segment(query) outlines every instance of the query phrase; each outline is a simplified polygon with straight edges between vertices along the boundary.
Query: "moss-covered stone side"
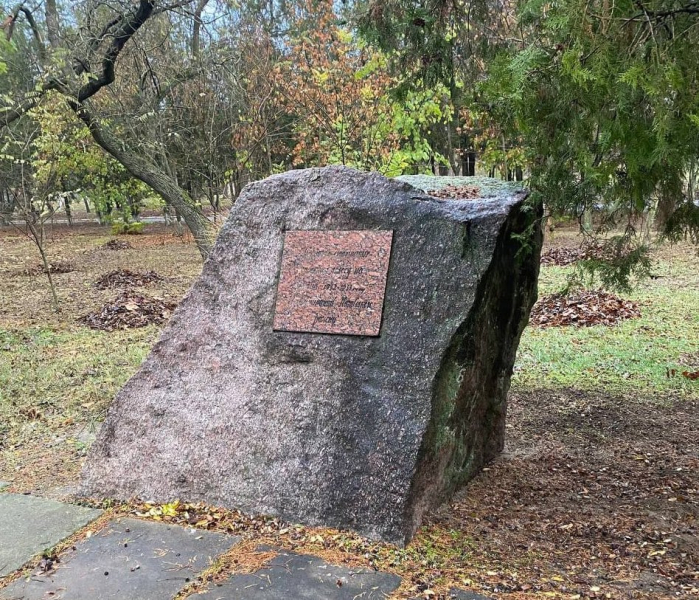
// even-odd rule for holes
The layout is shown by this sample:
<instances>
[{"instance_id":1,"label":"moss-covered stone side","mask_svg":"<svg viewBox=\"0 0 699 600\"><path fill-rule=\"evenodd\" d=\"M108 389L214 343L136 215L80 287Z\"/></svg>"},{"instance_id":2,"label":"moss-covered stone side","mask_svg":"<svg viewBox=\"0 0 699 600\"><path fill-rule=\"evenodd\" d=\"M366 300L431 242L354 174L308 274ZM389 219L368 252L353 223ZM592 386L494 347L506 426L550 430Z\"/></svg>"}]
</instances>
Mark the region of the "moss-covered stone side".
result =
<instances>
[{"instance_id":1,"label":"moss-covered stone side","mask_svg":"<svg viewBox=\"0 0 699 600\"><path fill-rule=\"evenodd\" d=\"M505 222L498 237L494 260L481 280L472 309L464 323L459 327L444 355L439 372L434 383L430 426L424 439L412 487L408 512L413 518L412 527L416 528L424 512L441 503L475 475L503 449L507 398L517 347L536 297L542 235L539 212L523 203ZM464 225L464 241L469 238ZM414 533L412 529L406 533L409 537ZM526 231L530 233L522 238L521 233ZM528 246L521 245L524 238Z\"/></svg>"}]
</instances>

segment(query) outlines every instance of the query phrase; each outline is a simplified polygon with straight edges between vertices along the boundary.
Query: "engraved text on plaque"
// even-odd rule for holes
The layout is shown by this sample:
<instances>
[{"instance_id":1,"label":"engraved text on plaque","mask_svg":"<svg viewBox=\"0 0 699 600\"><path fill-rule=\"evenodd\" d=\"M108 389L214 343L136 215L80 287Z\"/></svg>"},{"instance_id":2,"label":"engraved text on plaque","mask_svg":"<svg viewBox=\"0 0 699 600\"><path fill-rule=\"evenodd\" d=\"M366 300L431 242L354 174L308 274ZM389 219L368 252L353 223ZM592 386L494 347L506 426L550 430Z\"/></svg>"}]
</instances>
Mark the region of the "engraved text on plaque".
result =
<instances>
[{"instance_id":1,"label":"engraved text on plaque","mask_svg":"<svg viewBox=\"0 0 699 600\"><path fill-rule=\"evenodd\" d=\"M336 231L310 231L286 231L276 302L274 330L368 336L379 336L393 232L384 230Z\"/></svg>"}]
</instances>

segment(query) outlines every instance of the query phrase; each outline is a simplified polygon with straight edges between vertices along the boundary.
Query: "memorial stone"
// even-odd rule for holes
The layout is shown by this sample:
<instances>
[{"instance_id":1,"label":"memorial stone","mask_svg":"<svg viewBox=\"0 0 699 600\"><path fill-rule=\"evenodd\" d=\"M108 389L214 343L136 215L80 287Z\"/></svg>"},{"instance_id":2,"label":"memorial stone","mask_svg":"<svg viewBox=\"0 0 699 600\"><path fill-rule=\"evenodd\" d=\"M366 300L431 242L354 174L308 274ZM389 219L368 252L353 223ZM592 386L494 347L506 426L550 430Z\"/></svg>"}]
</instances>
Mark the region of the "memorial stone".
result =
<instances>
[{"instance_id":1,"label":"memorial stone","mask_svg":"<svg viewBox=\"0 0 699 600\"><path fill-rule=\"evenodd\" d=\"M402 544L412 537L426 511L444 501L502 449L507 396L517 345L536 295L541 235L536 211L525 204L526 194L507 183L469 178L482 197L468 200L440 200L406 183L342 167L291 171L247 186L234 206L197 281L179 305L142 368L119 392L92 448L83 475L83 494L159 501L197 500L308 524L353 529L367 536Z\"/></svg>"}]
</instances>

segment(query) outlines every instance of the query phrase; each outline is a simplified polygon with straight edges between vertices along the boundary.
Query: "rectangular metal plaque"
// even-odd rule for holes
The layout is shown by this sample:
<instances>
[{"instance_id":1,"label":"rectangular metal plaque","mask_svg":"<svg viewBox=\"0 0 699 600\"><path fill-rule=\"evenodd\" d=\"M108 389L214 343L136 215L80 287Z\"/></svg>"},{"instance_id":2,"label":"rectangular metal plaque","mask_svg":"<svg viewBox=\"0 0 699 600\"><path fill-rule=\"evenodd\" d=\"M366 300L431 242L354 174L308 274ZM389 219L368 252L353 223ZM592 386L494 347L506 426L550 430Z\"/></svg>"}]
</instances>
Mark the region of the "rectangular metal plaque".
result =
<instances>
[{"instance_id":1,"label":"rectangular metal plaque","mask_svg":"<svg viewBox=\"0 0 699 600\"><path fill-rule=\"evenodd\" d=\"M379 336L393 232L371 230L349 231L298 231L286 231L277 294L273 330L367 336Z\"/></svg>"}]
</instances>

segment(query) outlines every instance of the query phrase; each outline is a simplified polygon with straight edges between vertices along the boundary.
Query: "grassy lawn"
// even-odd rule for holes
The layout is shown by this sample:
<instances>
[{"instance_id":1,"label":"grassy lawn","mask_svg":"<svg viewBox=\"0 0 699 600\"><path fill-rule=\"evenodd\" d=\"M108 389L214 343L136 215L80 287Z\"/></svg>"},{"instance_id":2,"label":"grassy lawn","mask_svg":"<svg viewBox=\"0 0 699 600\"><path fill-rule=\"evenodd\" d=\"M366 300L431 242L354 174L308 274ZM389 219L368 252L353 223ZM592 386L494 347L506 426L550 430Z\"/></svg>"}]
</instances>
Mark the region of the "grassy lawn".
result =
<instances>
[{"instance_id":1,"label":"grassy lawn","mask_svg":"<svg viewBox=\"0 0 699 600\"><path fill-rule=\"evenodd\" d=\"M137 289L140 293L178 301L201 269L201 260L190 239L175 236L161 225L149 225L147 235L120 238L134 247L120 252L100 248L110 238L108 227L83 226L50 228L47 249L50 261L70 262L75 271L53 275L62 309L58 314L52 310L49 289L44 275L27 275L23 272L39 264L37 249L14 229L0 229L0 480L11 482L16 489L60 497L74 484L82 458L115 393L136 370L157 338L160 328L156 326L113 332L94 331L76 322L78 318L108 302L120 292L115 289L99 290L93 285L100 276L116 269L139 271L154 270L164 277L164 281Z\"/></svg>"},{"instance_id":2,"label":"grassy lawn","mask_svg":"<svg viewBox=\"0 0 699 600\"><path fill-rule=\"evenodd\" d=\"M693 248L686 246L660 247L655 253L654 279L640 282L632 293L623 296L640 304L642 318L624 321L616 326L526 328L520 344L513 382L514 389L544 388L573 388L619 395L641 395L648 398L663 399L669 397L699 397L699 384L682 376L682 371L696 371L699 366L699 258ZM539 297L561 291L574 267L541 266Z\"/></svg>"},{"instance_id":3,"label":"grassy lawn","mask_svg":"<svg viewBox=\"0 0 699 600\"><path fill-rule=\"evenodd\" d=\"M33 327L23 331L0 329L0 380L4 381L0 394L0 428L7 434L11 431L21 431L24 423L31 420L42 422L50 429L66 422L82 422L92 424L103 416L112 397L147 354L158 333L157 328L151 326L140 330L120 331L109 334L84 328L57 330Z\"/></svg>"}]
</instances>

